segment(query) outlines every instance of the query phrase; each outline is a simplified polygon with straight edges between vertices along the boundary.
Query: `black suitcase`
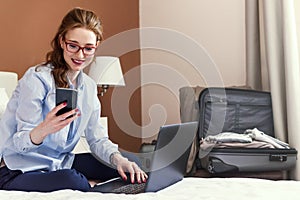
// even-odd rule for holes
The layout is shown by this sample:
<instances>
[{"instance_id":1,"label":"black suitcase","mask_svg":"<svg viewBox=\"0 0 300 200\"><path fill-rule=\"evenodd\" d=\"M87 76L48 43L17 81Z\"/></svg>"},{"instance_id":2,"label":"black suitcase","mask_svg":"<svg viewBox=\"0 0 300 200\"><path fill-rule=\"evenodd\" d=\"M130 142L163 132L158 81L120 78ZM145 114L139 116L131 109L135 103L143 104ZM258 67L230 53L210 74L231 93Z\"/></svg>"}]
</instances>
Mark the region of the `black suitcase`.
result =
<instances>
[{"instance_id":1,"label":"black suitcase","mask_svg":"<svg viewBox=\"0 0 300 200\"><path fill-rule=\"evenodd\" d=\"M268 135L274 137L273 118L272 105L271 96L269 92L258 91L246 89L226 88L206 88L200 93L199 100L199 107L200 111L199 122L199 131L198 129L199 138L204 138L209 135L215 135L224 132L244 133L244 130L256 128ZM297 151L293 148L286 149L248 148L213 148L204 151L200 149L198 154L202 168L206 169L209 173L246 172L262 172L284 170L289 170L295 166L297 158Z\"/></svg>"}]
</instances>

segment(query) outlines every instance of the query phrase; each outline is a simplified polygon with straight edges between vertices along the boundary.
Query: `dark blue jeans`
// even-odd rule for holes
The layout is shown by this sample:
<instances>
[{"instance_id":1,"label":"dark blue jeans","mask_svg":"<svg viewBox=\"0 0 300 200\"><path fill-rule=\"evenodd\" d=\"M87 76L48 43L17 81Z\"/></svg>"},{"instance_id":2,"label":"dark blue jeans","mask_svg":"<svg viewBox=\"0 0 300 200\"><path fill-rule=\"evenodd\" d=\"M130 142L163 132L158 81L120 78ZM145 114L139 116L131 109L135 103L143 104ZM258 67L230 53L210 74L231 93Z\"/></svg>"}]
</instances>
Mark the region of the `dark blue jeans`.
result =
<instances>
[{"instance_id":1,"label":"dark blue jeans","mask_svg":"<svg viewBox=\"0 0 300 200\"><path fill-rule=\"evenodd\" d=\"M66 169L48 172L36 171L29 172L23 173L18 170L10 170L6 167L0 168L0 189L10 190L31 191L47 192L64 189L70 189L83 191L87 191L91 188L88 182L88 179L96 179L102 181L104 181L118 176L118 172L95 159L92 155L87 153L88 154L76 154L72 169Z\"/></svg>"}]
</instances>

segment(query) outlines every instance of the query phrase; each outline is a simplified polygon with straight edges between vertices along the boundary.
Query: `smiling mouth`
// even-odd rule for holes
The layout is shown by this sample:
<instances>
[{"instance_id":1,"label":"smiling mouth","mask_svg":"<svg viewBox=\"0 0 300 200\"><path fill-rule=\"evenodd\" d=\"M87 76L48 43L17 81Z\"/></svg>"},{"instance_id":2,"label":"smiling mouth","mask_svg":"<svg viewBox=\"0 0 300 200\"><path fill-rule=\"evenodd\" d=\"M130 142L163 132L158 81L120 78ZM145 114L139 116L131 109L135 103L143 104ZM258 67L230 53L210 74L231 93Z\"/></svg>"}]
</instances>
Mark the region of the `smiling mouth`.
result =
<instances>
[{"instance_id":1,"label":"smiling mouth","mask_svg":"<svg viewBox=\"0 0 300 200\"><path fill-rule=\"evenodd\" d=\"M82 65L85 61L85 60L71 59L74 64L78 65Z\"/></svg>"}]
</instances>

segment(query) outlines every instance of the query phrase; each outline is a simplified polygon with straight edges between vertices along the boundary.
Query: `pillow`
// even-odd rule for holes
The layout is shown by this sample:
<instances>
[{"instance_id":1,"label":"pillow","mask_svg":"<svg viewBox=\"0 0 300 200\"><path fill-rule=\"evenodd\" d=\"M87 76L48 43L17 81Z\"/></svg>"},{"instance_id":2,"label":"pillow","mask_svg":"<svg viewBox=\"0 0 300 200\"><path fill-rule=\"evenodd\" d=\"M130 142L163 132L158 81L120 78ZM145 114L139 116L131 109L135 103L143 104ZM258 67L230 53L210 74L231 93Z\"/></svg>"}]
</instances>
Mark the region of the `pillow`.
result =
<instances>
[{"instance_id":1,"label":"pillow","mask_svg":"<svg viewBox=\"0 0 300 200\"><path fill-rule=\"evenodd\" d=\"M6 108L7 104L9 100L9 99L6 92L5 88L0 88L0 119L1 119L4 112Z\"/></svg>"}]
</instances>

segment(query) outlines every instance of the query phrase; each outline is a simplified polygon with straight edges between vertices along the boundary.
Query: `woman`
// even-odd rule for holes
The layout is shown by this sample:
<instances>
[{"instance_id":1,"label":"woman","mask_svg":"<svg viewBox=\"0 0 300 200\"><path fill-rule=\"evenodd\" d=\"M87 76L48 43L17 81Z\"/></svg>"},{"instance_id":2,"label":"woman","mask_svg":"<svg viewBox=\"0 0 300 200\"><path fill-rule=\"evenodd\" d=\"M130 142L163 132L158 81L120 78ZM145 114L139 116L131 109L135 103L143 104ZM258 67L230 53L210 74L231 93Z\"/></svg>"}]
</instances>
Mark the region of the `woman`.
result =
<instances>
[{"instance_id":1,"label":"woman","mask_svg":"<svg viewBox=\"0 0 300 200\"><path fill-rule=\"evenodd\" d=\"M85 161L81 161L71 153L83 133L85 135L94 156L108 164L115 167L123 179L127 179L126 172L130 174L131 182L145 182L148 176L133 162L122 156L118 150L118 146L109 140L100 123L100 115L101 107L97 95L97 88L95 82L81 71L93 61L95 51L102 39L102 28L99 20L93 12L76 7L65 16L52 42L52 51L47 54L45 64L32 67L24 74L9 102L5 113L1 120L0 129L1 140L0 147L1 166L0 171L0 189L30 191L53 191L61 189L70 189L88 191L91 187L86 177L99 179L99 174L103 174L104 180L113 176L115 171L97 161L91 156L84 157ZM77 108L59 116L55 115L59 110L65 107L65 102L55 107L55 91L56 87L76 88L78 92L78 101ZM85 165L98 171L98 178L88 174L83 175L80 171L84 172L89 170L76 168Z\"/></svg>"}]
</instances>

